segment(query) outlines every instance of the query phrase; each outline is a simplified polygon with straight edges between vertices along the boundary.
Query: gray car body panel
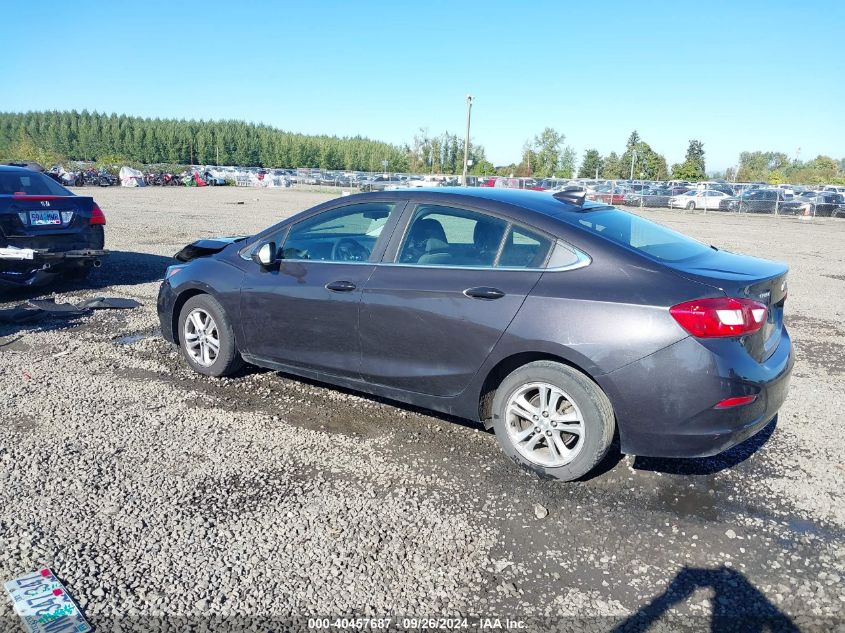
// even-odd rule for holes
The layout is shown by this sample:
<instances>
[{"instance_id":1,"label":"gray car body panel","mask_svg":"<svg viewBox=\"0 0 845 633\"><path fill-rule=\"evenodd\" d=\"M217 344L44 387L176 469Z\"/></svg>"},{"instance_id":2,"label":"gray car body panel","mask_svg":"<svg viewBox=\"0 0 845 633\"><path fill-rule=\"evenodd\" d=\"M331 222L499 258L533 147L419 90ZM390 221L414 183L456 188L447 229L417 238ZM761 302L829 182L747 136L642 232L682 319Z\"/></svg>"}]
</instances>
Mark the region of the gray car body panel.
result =
<instances>
[{"instance_id":1,"label":"gray car body panel","mask_svg":"<svg viewBox=\"0 0 845 633\"><path fill-rule=\"evenodd\" d=\"M236 341L245 359L252 363L473 420L482 419L481 401L488 377L514 358L554 358L579 368L599 384L612 403L624 452L647 455L708 455L741 441L774 416L785 395L793 360L791 344L779 314L772 324L779 335L745 346L734 339L704 341L690 337L669 314L669 307L685 301L740 291L752 297L760 279L776 280L787 271L781 264L714 251L697 269L665 265L578 227L580 214L609 207L589 204L579 209L541 193L493 189L457 190L445 188L360 194L329 201L218 252L192 261L162 284L158 307L166 339L179 337L173 326L183 292L207 291L218 297L235 324ZM589 255L590 265L562 271L475 270L393 264L407 222L416 204L433 202L482 211L545 233ZM369 262L346 263L281 261L278 271L263 271L247 254L264 240L283 239L287 227L321 211L365 201L397 201L397 206ZM714 411L713 405L728 396L758 394L756 404L736 410ZM506 298L486 302L463 295L460 290L472 286L500 287ZM339 297L323 287L334 278L355 281L356 292ZM772 301L783 301L785 282L781 295L772 290Z\"/></svg>"}]
</instances>

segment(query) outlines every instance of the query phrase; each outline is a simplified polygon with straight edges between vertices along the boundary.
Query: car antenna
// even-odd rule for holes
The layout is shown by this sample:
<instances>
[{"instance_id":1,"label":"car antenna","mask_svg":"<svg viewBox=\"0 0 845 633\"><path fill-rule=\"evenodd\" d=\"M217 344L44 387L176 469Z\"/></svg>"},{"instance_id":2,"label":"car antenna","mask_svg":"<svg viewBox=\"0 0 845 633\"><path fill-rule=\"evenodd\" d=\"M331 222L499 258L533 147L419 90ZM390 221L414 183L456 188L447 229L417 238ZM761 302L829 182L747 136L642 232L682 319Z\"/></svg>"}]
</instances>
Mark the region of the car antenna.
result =
<instances>
[{"instance_id":1,"label":"car antenna","mask_svg":"<svg viewBox=\"0 0 845 633\"><path fill-rule=\"evenodd\" d=\"M579 192L570 190L571 191L561 191L553 194L554 198L563 202L577 206L583 206L586 198L586 191Z\"/></svg>"}]
</instances>

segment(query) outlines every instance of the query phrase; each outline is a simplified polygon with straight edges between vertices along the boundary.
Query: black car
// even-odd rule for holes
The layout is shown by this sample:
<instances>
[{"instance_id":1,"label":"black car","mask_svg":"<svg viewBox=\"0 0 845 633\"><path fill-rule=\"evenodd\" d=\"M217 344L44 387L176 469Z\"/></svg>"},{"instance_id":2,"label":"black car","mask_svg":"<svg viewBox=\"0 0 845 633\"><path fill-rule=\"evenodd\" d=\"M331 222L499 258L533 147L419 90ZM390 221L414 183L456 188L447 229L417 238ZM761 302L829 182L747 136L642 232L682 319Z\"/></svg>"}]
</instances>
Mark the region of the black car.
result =
<instances>
[{"instance_id":1,"label":"black car","mask_svg":"<svg viewBox=\"0 0 845 633\"><path fill-rule=\"evenodd\" d=\"M801 201L805 201L810 204L811 212L812 215L826 217L845 217L845 197L843 194L831 192L806 192L797 199Z\"/></svg>"},{"instance_id":2,"label":"black car","mask_svg":"<svg viewBox=\"0 0 845 633\"><path fill-rule=\"evenodd\" d=\"M754 213L762 213L792 215L802 215L806 212L809 213L809 203L786 195L783 190L771 188L755 189L744 192L736 198L720 202L720 210Z\"/></svg>"},{"instance_id":3,"label":"black car","mask_svg":"<svg viewBox=\"0 0 845 633\"><path fill-rule=\"evenodd\" d=\"M0 166L0 288L28 286L49 282L59 276L76 280L83 280L93 267L97 267L106 253L104 249L104 227L106 220L102 211L91 197L77 196L42 173L19 167Z\"/></svg>"},{"instance_id":4,"label":"black car","mask_svg":"<svg viewBox=\"0 0 845 633\"><path fill-rule=\"evenodd\" d=\"M618 432L623 452L640 455L695 456L718 454L767 426L785 399L793 358L791 342L783 322L787 268L783 264L725 252L613 207L584 201L583 194L564 192L554 194L498 188L443 188L362 194L332 200L281 222L252 237L200 241L183 248L159 289L158 312L164 338L179 344L189 366L205 375L226 376L247 362L471 419L493 428L506 454L527 470L566 480L580 477L596 466Z\"/></svg>"},{"instance_id":5,"label":"black car","mask_svg":"<svg viewBox=\"0 0 845 633\"><path fill-rule=\"evenodd\" d=\"M667 207L670 199L673 197L672 189L668 188L653 188L651 189L645 189L640 192L631 192L624 195L623 204L630 206L661 207Z\"/></svg>"}]
</instances>

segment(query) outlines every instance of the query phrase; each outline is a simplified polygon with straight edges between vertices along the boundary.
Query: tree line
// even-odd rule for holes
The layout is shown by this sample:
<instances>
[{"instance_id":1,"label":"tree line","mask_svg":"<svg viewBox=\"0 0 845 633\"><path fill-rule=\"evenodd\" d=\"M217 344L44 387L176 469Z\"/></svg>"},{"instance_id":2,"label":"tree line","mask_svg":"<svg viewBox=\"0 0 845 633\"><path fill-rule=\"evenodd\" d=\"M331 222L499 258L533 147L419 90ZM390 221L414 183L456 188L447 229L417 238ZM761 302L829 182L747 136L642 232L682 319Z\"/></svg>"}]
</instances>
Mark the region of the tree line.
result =
<instances>
[{"instance_id":1,"label":"tree line","mask_svg":"<svg viewBox=\"0 0 845 633\"><path fill-rule=\"evenodd\" d=\"M145 164L221 164L286 168L311 167L326 169L376 171L381 170L386 160L390 171L408 171L408 151L403 147L362 137L313 136L288 132L265 125L234 121L206 121L147 118L83 111L48 112L0 113L0 157L11 159L35 159L20 153L29 152L53 160L103 161L104 157Z\"/></svg>"},{"instance_id":2,"label":"tree line","mask_svg":"<svg viewBox=\"0 0 845 633\"><path fill-rule=\"evenodd\" d=\"M464 138L448 131L434 135L422 127L409 143L393 144L358 136L350 137L296 134L266 125L233 120L217 121L147 118L83 111L0 113L0 160L35 160L46 166L68 160L97 162L110 165L125 164L218 164L288 168L307 167L331 170L379 171L385 167L392 172L459 174L463 168ZM684 161L671 165L633 130L622 151L602 156L597 149L586 149L579 166L575 150L566 143L566 135L548 127L524 143L520 162L496 167L486 158L484 146L469 142L470 174L544 177L660 180L677 179L695 181L708 178L702 141L690 139ZM845 183L845 161L822 156L803 162L777 151L741 152L737 168L709 175L742 182Z\"/></svg>"}]
</instances>

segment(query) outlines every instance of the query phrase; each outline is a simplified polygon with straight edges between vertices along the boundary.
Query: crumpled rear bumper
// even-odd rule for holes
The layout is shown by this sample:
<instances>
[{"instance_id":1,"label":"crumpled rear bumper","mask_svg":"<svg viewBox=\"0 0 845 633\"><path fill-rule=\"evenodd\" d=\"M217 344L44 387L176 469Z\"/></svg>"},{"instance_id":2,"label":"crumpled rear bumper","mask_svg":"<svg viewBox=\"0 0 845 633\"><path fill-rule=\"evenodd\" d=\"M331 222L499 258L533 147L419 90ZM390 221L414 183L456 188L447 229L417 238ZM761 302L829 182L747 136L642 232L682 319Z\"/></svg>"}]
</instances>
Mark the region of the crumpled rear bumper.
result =
<instances>
[{"instance_id":1,"label":"crumpled rear bumper","mask_svg":"<svg viewBox=\"0 0 845 633\"><path fill-rule=\"evenodd\" d=\"M108 255L108 251L103 249L84 249L64 251L52 251L20 248L0 248L0 288L37 286L50 281L55 278L57 274L72 267L95 266L99 265L100 260Z\"/></svg>"}]
</instances>

